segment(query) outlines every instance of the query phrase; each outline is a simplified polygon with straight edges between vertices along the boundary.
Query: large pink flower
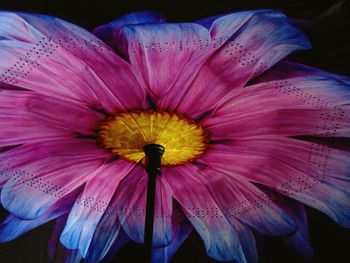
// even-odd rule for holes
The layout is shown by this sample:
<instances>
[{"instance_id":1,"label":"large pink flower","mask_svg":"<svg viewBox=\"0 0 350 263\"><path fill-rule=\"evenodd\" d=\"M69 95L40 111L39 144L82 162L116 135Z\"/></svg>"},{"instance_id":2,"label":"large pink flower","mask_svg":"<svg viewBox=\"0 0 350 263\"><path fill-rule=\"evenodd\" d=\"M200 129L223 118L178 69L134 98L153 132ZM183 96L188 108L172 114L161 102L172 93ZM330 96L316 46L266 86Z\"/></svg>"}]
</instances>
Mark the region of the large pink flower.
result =
<instances>
[{"instance_id":1,"label":"large pink flower","mask_svg":"<svg viewBox=\"0 0 350 263\"><path fill-rule=\"evenodd\" d=\"M50 220L57 218L53 236L50 242L52 255L58 240L70 251L68 257L78 260L82 256L89 262L98 262L109 253L116 251L130 239L143 244L147 174L143 166L144 156L142 150L144 144L157 142L165 146L163 173L157 180L153 262L167 262L194 228L203 240L208 255L221 261L257 262L257 253L252 229L267 235L289 235L285 240L306 255L311 254L304 204L322 211L342 226L350 228L349 155L347 151L333 148L321 140L304 140L309 137L349 137L350 119L349 108L350 82L348 78L283 60L290 52L311 46L305 36L288 22L285 16L278 11L260 10L236 13L190 23L172 24L152 13L130 14L98 28L94 32L99 38L71 23L49 16L4 12L0 13L0 166L1 203L11 214L1 226L0 241L8 241Z\"/></svg>"}]
</instances>

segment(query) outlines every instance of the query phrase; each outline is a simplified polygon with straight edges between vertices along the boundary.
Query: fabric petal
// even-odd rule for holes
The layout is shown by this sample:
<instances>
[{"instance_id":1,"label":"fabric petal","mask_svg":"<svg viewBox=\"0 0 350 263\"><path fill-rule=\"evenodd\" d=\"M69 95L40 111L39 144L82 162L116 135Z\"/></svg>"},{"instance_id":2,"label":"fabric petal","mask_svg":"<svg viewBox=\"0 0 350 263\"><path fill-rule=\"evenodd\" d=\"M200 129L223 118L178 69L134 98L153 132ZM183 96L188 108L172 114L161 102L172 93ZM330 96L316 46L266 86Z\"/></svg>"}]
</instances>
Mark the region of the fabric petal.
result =
<instances>
[{"instance_id":1,"label":"fabric petal","mask_svg":"<svg viewBox=\"0 0 350 263\"><path fill-rule=\"evenodd\" d=\"M269 235L285 235L290 234L296 231L296 226L292 218L287 213L280 209L270 197L246 180L243 180L239 178L233 178L229 175L222 172L215 171L209 167L198 167L196 170L196 174L198 174L206 184L208 189L221 210L230 223L234 226L238 226L242 228L241 231L247 227L236 221L239 220L252 227L264 234Z\"/></svg>"},{"instance_id":2,"label":"fabric petal","mask_svg":"<svg viewBox=\"0 0 350 263\"><path fill-rule=\"evenodd\" d=\"M209 256L215 259L224 261L235 260L238 262L246 262L245 256L240 243L237 231L234 228L228 221L223 213L216 203L211 194L206 187L206 183L201 180L200 174L197 174L193 165L185 165L183 166L167 168L165 176L174 193L174 197L180 205L186 216L203 240L205 247Z\"/></svg>"},{"instance_id":3,"label":"fabric petal","mask_svg":"<svg viewBox=\"0 0 350 263\"><path fill-rule=\"evenodd\" d=\"M138 11L140 12L135 12L124 15L118 18L107 24L99 26L93 30L93 33L101 39L106 43L107 43L112 47L121 51L120 40L120 30L125 26L131 25L160 23L165 22L165 18L164 18L159 14L154 12L146 11Z\"/></svg>"},{"instance_id":4,"label":"fabric petal","mask_svg":"<svg viewBox=\"0 0 350 263\"><path fill-rule=\"evenodd\" d=\"M82 256L79 251L80 250L71 250L64 247L59 241L59 237L65 225L67 218L67 214L61 216L56 219L52 235L48 243L48 252L52 263L79 263L81 262Z\"/></svg>"},{"instance_id":5,"label":"fabric petal","mask_svg":"<svg viewBox=\"0 0 350 263\"><path fill-rule=\"evenodd\" d=\"M348 152L330 148L324 145L289 138L269 137L259 138L235 141L229 145L213 145L206 155L199 161L209 166L213 169L221 169L229 173L233 178L237 178L264 185L289 197L324 212L339 224L345 227L350 227L350 216L348 212L350 208L349 177L349 169L347 159L350 157Z\"/></svg>"},{"instance_id":6,"label":"fabric petal","mask_svg":"<svg viewBox=\"0 0 350 263\"><path fill-rule=\"evenodd\" d=\"M211 22L210 26L205 23L208 27L212 41L217 42L212 51L216 51L203 64L188 88L182 90L173 88L171 93L164 98L164 104L169 104L168 107L191 116L194 119L200 118L204 114L213 109L218 101L235 89L242 88L251 79L271 67L292 52L297 50L309 48L310 44L305 35L292 25L284 14L278 11L266 10L240 12L223 16L218 18Z\"/></svg>"},{"instance_id":7,"label":"fabric petal","mask_svg":"<svg viewBox=\"0 0 350 263\"><path fill-rule=\"evenodd\" d=\"M68 196L63 199L58 203L53 206L43 215L35 219L31 220L24 220L17 217L11 214L5 220L0 226L0 242L6 242L10 241L31 230L51 220L61 216L69 212L76 197L78 193L74 192Z\"/></svg>"},{"instance_id":8,"label":"fabric petal","mask_svg":"<svg viewBox=\"0 0 350 263\"><path fill-rule=\"evenodd\" d=\"M180 211L176 210L173 214L174 228L173 232L174 236L170 244L164 247L153 248L152 255L152 263L169 263L172 258L178 249L182 244L188 237L192 231L193 228L186 218Z\"/></svg>"},{"instance_id":9,"label":"fabric petal","mask_svg":"<svg viewBox=\"0 0 350 263\"><path fill-rule=\"evenodd\" d=\"M122 49L127 50L130 62L140 82L147 89L153 100L157 101L165 95L170 89L174 89L174 86L184 88L189 80L208 55L206 52L198 52L199 47L204 45L209 38L208 31L200 25L192 24L173 24L164 23L160 24L154 24L130 25L124 27L120 30Z\"/></svg>"},{"instance_id":10,"label":"fabric petal","mask_svg":"<svg viewBox=\"0 0 350 263\"><path fill-rule=\"evenodd\" d=\"M258 263L258 253L255 238L253 233L249 226L246 225L237 220L233 220L232 223L237 231L239 235L239 237L244 253L247 262L252 263Z\"/></svg>"},{"instance_id":11,"label":"fabric petal","mask_svg":"<svg viewBox=\"0 0 350 263\"><path fill-rule=\"evenodd\" d=\"M327 137L348 137L350 133L350 112L349 103L350 94L349 90L350 84L349 78L329 73L316 69L289 62L283 62L264 74L251 85L234 91L227 97L221 100L212 114L203 124L211 133L213 140L228 139L266 135L294 136L305 135Z\"/></svg>"},{"instance_id":12,"label":"fabric petal","mask_svg":"<svg viewBox=\"0 0 350 263\"><path fill-rule=\"evenodd\" d=\"M89 32L75 25L54 17L21 13L0 12L0 24L5 25L0 30L0 34L3 38L0 42L0 57L3 62L0 66L1 77L0 82L36 91L54 97L86 103L97 108L104 108L107 112L122 111L144 108L145 104L145 93L136 80L128 63L119 58L109 47Z\"/></svg>"},{"instance_id":13,"label":"fabric petal","mask_svg":"<svg viewBox=\"0 0 350 263\"><path fill-rule=\"evenodd\" d=\"M66 214L59 216L55 221L54 227L52 233L52 234L48 242L48 254L51 260L54 260L58 251L60 245L59 240L60 235L65 225L68 216L67 212Z\"/></svg>"},{"instance_id":14,"label":"fabric petal","mask_svg":"<svg viewBox=\"0 0 350 263\"><path fill-rule=\"evenodd\" d=\"M0 93L0 145L6 146L24 143L28 143L39 140L44 140L56 136L72 136L76 133L87 135L94 134L99 122L103 119L103 115L92 110L81 104L70 102L41 95L33 92L21 91L11 91L7 90ZM22 127L18 130L16 127Z\"/></svg>"},{"instance_id":15,"label":"fabric petal","mask_svg":"<svg viewBox=\"0 0 350 263\"><path fill-rule=\"evenodd\" d=\"M119 221L118 214L113 206L109 203L106 211L103 215L98 223L89 247L89 249L85 259L86 263L92 263L99 262L103 259L105 259L113 255L130 240L129 238L122 228ZM106 261L108 262L108 258Z\"/></svg>"},{"instance_id":16,"label":"fabric petal","mask_svg":"<svg viewBox=\"0 0 350 263\"><path fill-rule=\"evenodd\" d=\"M144 243L144 228L146 209L147 182L148 176L143 166L136 166L123 180L119 185L117 189L115 198L111 201L119 216L120 223L125 231L133 241L140 243ZM153 240L153 246L163 246L168 245L171 241L173 236L172 221L172 207L171 190L165 181L161 177L157 177L156 182L155 209Z\"/></svg>"},{"instance_id":17,"label":"fabric petal","mask_svg":"<svg viewBox=\"0 0 350 263\"><path fill-rule=\"evenodd\" d=\"M1 192L1 201L4 207L13 214L18 217L28 219L33 219L43 214L62 198L81 186L98 172L101 166L109 156L109 153L97 148L94 141L78 139L68 139L64 140L52 141L28 145L24 145L5 152L1 154L2 161L0 166L2 171L2 181L7 181Z\"/></svg>"},{"instance_id":18,"label":"fabric petal","mask_svg":"<svg viewBox=\"0 0 350 263\"><path fill-rule=\"evenodd\" d=\"M313 257L313 249L311 245L309 233L308 228L307 216L304 205L293 202L292 206L290 201L287 206L284 207L284 209L294 220L296 222L298 227L298 231L291 236L283 238L283 241L290 247L299 253L306 260L310 261Z\"/></svg>"},{"instance_id":19,"label":"fabric petal","mask_svg":"<svg viewBox=\"0 0 350 263\"><path fill-rule=\"evenodd\" d=\"M60 239L61 243L67 248L72 249L78 249L84 258L86 257L88 250L98 223L105 212L109 202L110 202L119 183L130 171L133 168L134 164L126 162L122 160L118 160L112 163L107 164L92 178L86 182L84 191L79 196L69 214L65 227L62 232Z\"/></svg>"}]
</instances>

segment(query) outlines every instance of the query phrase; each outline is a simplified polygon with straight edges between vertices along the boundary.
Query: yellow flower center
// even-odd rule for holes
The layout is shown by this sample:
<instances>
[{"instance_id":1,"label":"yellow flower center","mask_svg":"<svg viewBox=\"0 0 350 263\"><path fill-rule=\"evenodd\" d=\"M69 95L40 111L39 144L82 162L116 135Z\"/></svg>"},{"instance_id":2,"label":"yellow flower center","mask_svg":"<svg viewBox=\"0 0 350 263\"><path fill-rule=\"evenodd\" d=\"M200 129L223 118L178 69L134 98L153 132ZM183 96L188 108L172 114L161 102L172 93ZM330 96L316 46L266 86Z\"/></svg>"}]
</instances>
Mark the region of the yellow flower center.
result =
<instances>
[{"instance_id":1,"label":"yellow flower center","mask_svg":"<svg viewBox=\"0 0 350 263\"><path fill-rule=\"evenodd\" d=\"M145 159L145 155L143 149L145 145L153 143L162 145L165 149L162 159L162 165L177 165L192 161L204 153L207 143L207 138L204 129L196 123L172 113L164 112L146 111L144 112L134 112L117 114L109 118L100 126L99 135L100 141L104 148L109 150L118 157L134 162L140 162L144 163Z\"/></svg>"}]
</instances>

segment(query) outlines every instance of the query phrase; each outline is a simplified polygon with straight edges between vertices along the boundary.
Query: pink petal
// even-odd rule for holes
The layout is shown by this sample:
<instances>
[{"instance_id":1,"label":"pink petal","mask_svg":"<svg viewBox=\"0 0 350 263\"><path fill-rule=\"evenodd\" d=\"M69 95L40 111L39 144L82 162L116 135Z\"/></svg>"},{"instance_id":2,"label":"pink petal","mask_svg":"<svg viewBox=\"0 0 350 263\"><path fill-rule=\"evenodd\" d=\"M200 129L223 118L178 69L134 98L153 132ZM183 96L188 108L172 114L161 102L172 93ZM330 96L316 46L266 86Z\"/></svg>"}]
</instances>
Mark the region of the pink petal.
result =
<instances>
[{"instance_id":1,"label":"pink petal","mask_svg":"<svg viewBox=\"0 0 350 263\"><path fill-rule=\"evenodd\" d=\"M0 42L1 49L0 54L1 61L5 62L0 65L1 82L33 90L51 96L85 103L97 107L102 107L109 112L139 109L145 107L145 93L136 80L128 63L119 58L110 48L90 33L79 27L62 20L53 17L20 13L0 12L0 23L7 26L0 28L0 35L3 39Z\"/></svg>"},{"instance_id":2,"label":"pink petal","mask_svg":"<svg viewBox=\"0 0 350 263\"><path fill-rule=\"evenodd\" d=\"M286 17L281 12L266 10L241 12L224 16L212 21L209 27L211 42L217 42L211 50L202 50L211 53L209 60L205 61L196 75L190 86L179 87L175 86L163 100L160 105L168 104L168 107L188 115L195 119L200 117L208 111L212 110L220 99L235 89L243 87L251 79L269 68L295 50L309 48L309 43L304 34L291 25Z\"/></svg>"},{"instance_id":3,"label":"pink petal","mask_svg":"<svg viewBox=\"0 0 350 263\"><path fill-rule=\"evenodd\" d=\"M235 90L228 96L220 101L212 115L202 124L211 132L213 140L240 138L261 135L279 135L284 136L313 135L327 137L348 137L350 133L350 110L349 106L350 98L349 88L350 84L350 79L293 63L280 63L257 80L255 85Z\"/></svg>"},{"instance_id":4,"label":"pink petal","mask_svg":"<svg viewBox=\"0 0 350 263\"><path fill-rule=\"evenodd\" d=\"M123 27L120 32L122 44L128 52L130 62L140 82L148 91L155 100L160 99L172 89L186 89L188 83L193 77L203 62L213 51L212 47L205 46L210 39L208 31L200 25L192 24L170 24L164 23L162 24L153 24L131 25ZM199 52L200 46L209 52Z\"/></svg>"},{"instance_id":5,"label":"pink petal","mask_svg":"<svg viewBox=\"0 0 350 263\"><path fill-rule=\"evenodd\" d=\"M82 104L78 104L41 95L33 92L21 91L4 91L0 93L0 118L4 120L0 124L0 136L1 140L0 144L8 146L10 142L17 144L23 143L23 139L27 143L37 139L50 137L57 133L57 136L70 135L77 133L88 135L94 134L96 128L104 116L88 108ZM11 126L15 123L19 123L17 127ZM22 129L17 129L18 126Z\"/></svg>"},{"instance_id":6,"label":"pink petal","mask_svg":"<svg viewBox=\"0 0 350 263\"><path fill-rule=\"evenodd\" d=\"M228 145L213 145L205 156L199 161L208 165L214 169L219 169L228 172L231 177L258 183L265 185L283 194L300 202L315 208L325 213L342 226L350 226L350 218L348 212L350 208L350 195L349 165L346 160L349 158L349 153L344 151L333 149L323 145L287 138L273 138L265 137L259 138L236 141Z\"/></svg>"},{"instance_id":7,"label":"pink petal","mask_svg":"<svg viewBox=\"0 0 350 263\"><path fill-rule=\"evenodd\" d=\"M119 183L130 171L133 168L134 164L122 160L118 160L110 164L106 164L98 174L86 182L84 191L79 196L69 214L69 216L60 238L61 243L66 247L70 249L78 249L83 256L86 257L90 243L91 243L97 225L105 212L109 202L110 202Z\"/></svg>"},{"instance_id":8,"label":"pink petal","mask_svg":"<svg viewBox=\"0 0 350 263\"><path fill-rule=\"evenodd\" d=\"M206 248L208 255L215 259L223 261L234 260L238 262L246 262L245 257L239 239L238 234L233 226L229 222L222 211L213 198L211 193L208 191L206 182L203 182L201 176L197 172L194 165L181 166L168 168L164 176L174 192L174 197L179 203L182 209L191 223L202 239Z\"/></svg>"},{"instance_id":9,"label":"pink petal","mask_svg":"<svg viewBox=\"0 0 350 263\"><path fill-rule=\"evenodd\" d=\"M96 148L94 141L75 139L62 140L45 142L29 145L24 145L5 152L1 156L2 160L1 167L1 182L7 181L1 192L1 201L4 207L17 217L29 219L33 219L43 214L62 198L78 188L97 173L100 167L110 155L104 151Z\"/></svg>"},{"instance_id":10,"label":"pink petal","mask_svg":"<svg viewBox=\"0 0 350 263\"><path fill-rule=\"evenodd\" d=\"M296 230L295 224L288 214L279 208L272 199L261 191L255 186L245 180L237 180L222 172L218 172L208 168L203 168L196 171L207 185L208 189L220 208L233 226L239 220L252 227L264 234L269 235L288 235Z\"/></svg>"},{"instance_id":11,"label":"pink petal","mask_svg":"<svg viewBox=\"0 0 350 263\"><path fill-rule=\"evenodd\" d=\"M136 166L133 171L130 172L118 186L115 197L112 201L112 205L118 214L121 225L130 238L136 242L143 243L144 239L144 223L145 223L147 183L147 175L143 166ZM157 177L154 226L153 243L154 246L164 246L170 243L173 237L172 220L172 207L171 190L162 177Z\"/></svg>"}]
</instances>

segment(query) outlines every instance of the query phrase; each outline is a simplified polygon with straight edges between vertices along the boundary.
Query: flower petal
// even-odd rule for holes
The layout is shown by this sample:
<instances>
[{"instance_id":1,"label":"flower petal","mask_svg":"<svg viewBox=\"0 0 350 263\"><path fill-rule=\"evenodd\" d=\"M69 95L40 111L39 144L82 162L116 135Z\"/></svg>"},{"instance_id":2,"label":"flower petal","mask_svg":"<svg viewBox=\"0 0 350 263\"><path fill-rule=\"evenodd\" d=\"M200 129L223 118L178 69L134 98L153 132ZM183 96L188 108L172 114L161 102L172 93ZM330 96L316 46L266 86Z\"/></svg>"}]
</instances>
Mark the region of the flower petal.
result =
<instances>
[{"instance_id":1,"label":"flower petal","mask_svg":"<svg viewBox=\"0 0 350 263\"><path fill-rule=\"evenodd\" d=\"M61 243L67 248L72 249L78 249L84 258L86 257L88 250L98 223L105 212L109 202L110 202L119 183L130 171L133 168L134 164L126 162L122 160L118 160L112 163L107 164L101 169L99 173L89 180L86 183L84 191L80 194L69 214L65 227L62 232L60 239Z\"/></svg>"},{"instance_id":2,"label":"flower petal","mask_svg":"<svg viewBox=\"0 0 350 263\"><path fill-rule=\"evenodd\" d=\"M128 63L119 58L110 48L93 35L81 28L62 20L53 17L20 13L0 12L0 23L5 26L0 29L0 36L5 37L0 42L0 57L3 62L0 66L1 77L0 82L18 86L51 96L86 103L99 108L103 107L106 111L111 112L118 110L126 110L139 109L145 107L145 93L136 80Z\"/></svg>"},{"instance_id":3,"label":"flower petal","mask_svg":"<svg viewBox=\"0 0 350 263\"><path fill-rule=\"evenodd\" d=\"M240 221L231 219L231 221L237 231L238 232L240 241L245 255L247 262L252 263L258 263L258 253L255 238L253 233L249 226L248 226L241 222Z\"/></svg>"},{"instance_id":4,"label":"flower petal","mask_svg":"<svg viewBox=\"0 0 350 263\"><path fill-rule=\"evenodd\" d=\"M92 110L81 104L77 104L41 95L33 92L23 91L4 91L0 93L0 145L5 146L34 142L38 140L44 140L51 137L58 136L72 136L76 133L87 135L93 134L99 122L103 119L103 115ZM21 127L19 130L17 127Z\"/></svg>"},{"instance_id":5,"label":"flower petal","mask_svg":"<svg viewBox=\"0 0 350 263\"><path fill-rule=\"evenodd\" d=\"M105 259L113 255L130 240L129 238L122 228L119 221L118 215L113 206L109 203L106 211L96 226L96 230L91 241L88 252L85 259L86 263L92 263L99 262L103 259Z\"/></svg>"},{"instance_id":6,"label":"flower petal","mask_svg":"<svg viewBox=\"0 0 350 263\"><path fill-rule=\"evenodd\" d=\"M201 163L208 165L214 169L221 169L230 173L233 178L238 178L265 185L287 196L321 211L328 215L339 224L346 227L350 227L350 217L349 213L350 205L350 196L349 163L346 161L349 157L349 153L345 151L335 150L324 145L288 138L274 138L265 137L259 138L236 141L228 145L215 145L209 150L207 155L200 160Z\"/></svg>"},{"instance_id":7,"label":"flower petal","mask_svg":"<svg viewBox=\"0 0 350 263\"><path fill-rule=\"evenodd\" d=\"M286 244L293 249L303 256L304 259L310 261L313 257L313 249L311 245L309 233L308 228L307 215L304 206L295 202L290 202L285 206L283 207L286 212L293 218L297 225L298 229L292 236L284 237L283 239Z\"/></svg>"},{"instance_id":8,"label":"flower petal","mask_svg":"<svg viewBox=\"0 0 350 263\"><path fill-rule=\"evenodd\" d=\"M199 48L209 41L209 32L202 26L195 24L170 24L164 23L162 24L153 24L131 25L123 27L120 32L123 49L128 51L129 58L133 68L137 75L138 79L147 90L155 101L159 100L171 89L185 88L186 84L192 76L198 69L201 64L211 52L198 52ZM211 49L206 47L207 50Z\"/></svg>"},{"instance_id":9,"label":"flower petal","mask_svg":"<svg viewBox=\"0 0 350 263\"><path fill-rule=\"evenodd\" d=\"M25 220L17 217L12 214L10 214L0 226L0 242L6 242L10 241L31 230L45 223L62 215L67 213L71 208L77 195L76 193L73 193L68 196L64 198L61 202L57 203L49 209L46 213L39 217L35 219L31 220Z\"/></svg>"},{"instance_id":10,"label":"flower petal","mask_svg":"<svg viewBox=\"0 0 350 263\"><path fill-rule=\"evenodd\" d=\"M286 136L309 135L327 137L348 137L350 133L350 111L349 107L350 99L350 78L340 76L290 62L285 62L279 64L257 80L255 85L235 90L228 96L220 101L212 115L202 124L211 131L212 140L229 139L262 135L277 135Z\"/></svg>"},{"instance_id":11,"label":"flower petal","mask_svg":"<svg viewBox=\"0 0 350 263\"><path fill-rule=\"evenodd\" d=\"M201 180L201 176L197 172L194 165L185 165L177 167L167 168L167 172L164 176L174 192L174 197L179 203L182 209L191 223L202 239L206 248L208 255L215 259L224 261L235 260L238 262L246 262L246 260L239 239L238 234L234 227L230 224L221 210L216 203L211 194L208 190L205 183Z\"/></svg>"},{"instance_id":12,"label":"flower petal","mask_svg":"<svg viewBox=\"0 0 350 263\"><path fill-rule=\"evenodd\" d=\"M0 181L7 181L1 192L1 201L4 207L17 217L28 219L33 219L43 214L58 201L82 185L91 177L98 173L100 167L105 161L109 154L102 150L96 148L94 141L75 139L66 139L21 146L5 152L1 154L2 162L0 166L2 171L1 176L4 178Z\"/></svg>"},{"instance_id":13,"label":"flower petal","mask_svg":"<svg viewBox=\"0 0 350 263\"><path fill-rule=\"evenodd\" d=\"M163 100L162 104L168 104L168 107L188 115L195 119L199 118L208 111L213 109L218 101L233 90L245 86L248 81L266 70L295 50L305 49L311 47L305 35L297 29L290 23L285 15L278 11L266 10L255 11L241 12L223 16L211 22L209 29L212 41L221 40L214 47L212 51L216 51L203 64L189 87L181 90L173 88L169 94ZM208 20L204 23L207 27Z\"/></svg>"},{"instance_id":14,"label":"flower petal","mask_svg":"<svg viewBox=\"0 0 350 263\"><path fill-rule=\"evenodd\" d=\"M146 209L147 181L147 175L143 166L136 166L132 172L122 180L117 189L115 198L111 201L118 214L121 225L131 239L138 243L144 243L144 229ZM172 207L171 190L162 177L157 177L156 185L155 206L154 228L153 235L153 246L164 246L169 244L173 238L172 215Z\"/></svg>"},{"instance_id":15,"label":"flower petal","mask_svg":"<svg viewBox=\"0 0 350 263\"><path fill-rule=\"evenodd\" d=\"M152 262L155 263L166 263L170 262L170 261L178 249L191 233L193 228L184 215L179 211L174 211L173 218L174 221L176 221L174 224L174 236L170 244L164 247L154 248L153 247L152 256Z\"/></svg>"},{"instance_id":16,"label":"flower petal","mask_svg":"<svg viewBox=\"0 0 350 263\"><path fill-rule=\"evenodd\" d=\"M107 43L112 47L118 49L122 52L120 45L120 31L124 26L142 24L146 24L161 23L166 21L160 14L154 12L146 11L140 11L131 13L121 16L109 23L99 26L93 30L93 33L101 39L106 43Z\"/></svg>"}]
</instances>

